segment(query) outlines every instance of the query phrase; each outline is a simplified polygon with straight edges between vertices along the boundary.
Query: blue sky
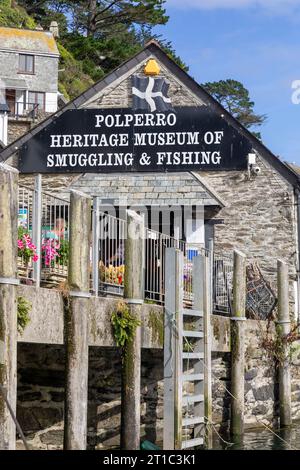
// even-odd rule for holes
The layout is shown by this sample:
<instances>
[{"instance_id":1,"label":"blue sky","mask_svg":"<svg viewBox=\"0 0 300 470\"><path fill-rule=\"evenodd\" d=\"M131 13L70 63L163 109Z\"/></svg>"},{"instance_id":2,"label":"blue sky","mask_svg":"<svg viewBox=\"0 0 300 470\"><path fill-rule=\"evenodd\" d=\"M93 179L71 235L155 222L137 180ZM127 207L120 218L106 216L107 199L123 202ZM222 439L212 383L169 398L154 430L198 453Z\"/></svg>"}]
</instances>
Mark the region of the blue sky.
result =
<instances>
[{"instance_id":1,"label":"blue sky","mask_svg":"<svg viewBox=\"0 0 300 470\"><path fill-rule=\"evenodd\" d=\"M257 113L267 114L268 120L261 129L264 142L274 153L283 159L300 164L300 105L292 104L292 82L300 79L300 0L167 0L167 11L170 17L169 23L165 26L156 28L156 32L172 42L176 51L189 66L189 73L200 83L229 78L239 80L249 89L251 98L255 101Z\"/></svg>"}]
</instances>

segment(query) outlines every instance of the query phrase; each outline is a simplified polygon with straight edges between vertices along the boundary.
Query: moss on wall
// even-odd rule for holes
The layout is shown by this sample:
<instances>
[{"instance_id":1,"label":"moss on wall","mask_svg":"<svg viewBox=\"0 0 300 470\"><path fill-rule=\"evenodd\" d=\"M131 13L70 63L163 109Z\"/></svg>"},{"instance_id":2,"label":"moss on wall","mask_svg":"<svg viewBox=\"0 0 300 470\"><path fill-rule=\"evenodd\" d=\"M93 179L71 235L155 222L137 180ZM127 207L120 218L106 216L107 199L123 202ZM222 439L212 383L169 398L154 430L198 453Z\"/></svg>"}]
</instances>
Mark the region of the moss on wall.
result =
<instances>
[{"instance_id":1,"label":"moss on wall","mask_svg":"<svg viewBox=\"0 0 300 470\"><path fill-rule=\"evenodd\" d=\"M151 333L151 339L153 343L157 343L160 345L158 346L163 346L164 336L164 330L163 317L160 312L156 312L155 310L150 310L149 314L148 323Z\"/></svg>"}]
</instances>

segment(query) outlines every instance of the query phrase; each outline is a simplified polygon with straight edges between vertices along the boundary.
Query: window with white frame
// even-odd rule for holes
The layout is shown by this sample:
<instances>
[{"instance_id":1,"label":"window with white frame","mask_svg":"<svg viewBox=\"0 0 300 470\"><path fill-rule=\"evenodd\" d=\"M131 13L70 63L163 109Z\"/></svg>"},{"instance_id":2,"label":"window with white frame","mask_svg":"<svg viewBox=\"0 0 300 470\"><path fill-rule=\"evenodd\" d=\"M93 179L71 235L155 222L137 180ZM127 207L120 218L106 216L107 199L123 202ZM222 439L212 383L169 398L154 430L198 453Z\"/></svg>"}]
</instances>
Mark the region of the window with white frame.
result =
<instances>
[{"instance_id":1,"label":"window with white frame","mask_svg":"<svg viewBox=\"0 0 300 470\"><path fill-rule=\"evenodd\" d=\"M34 73L34 55L24 54L19 54L19 73L35 74Z\"/></svg>"},{"instance_id":2,"label":"window with white frame","mask_svg":"<svg viewBox=\"0 0 300 470\"><path fill-rule=\"evenodd\" d=\"M46 93L42 92L29 91L28 96L28 103L30 107L38 107L39 112L40 111L44 111L45 109L45 94Z\"/></svg>"}]
</instances>

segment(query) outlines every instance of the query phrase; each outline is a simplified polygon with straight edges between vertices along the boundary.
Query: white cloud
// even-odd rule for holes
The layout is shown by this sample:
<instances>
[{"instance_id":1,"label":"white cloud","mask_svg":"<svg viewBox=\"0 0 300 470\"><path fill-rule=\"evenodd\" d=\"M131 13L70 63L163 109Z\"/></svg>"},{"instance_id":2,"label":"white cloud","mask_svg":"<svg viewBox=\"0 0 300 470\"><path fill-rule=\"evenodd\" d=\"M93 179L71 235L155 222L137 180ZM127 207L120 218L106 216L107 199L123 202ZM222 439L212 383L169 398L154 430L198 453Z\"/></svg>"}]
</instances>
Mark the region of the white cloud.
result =
<instances>
[{"instance_id":1,"label":"white cloud","mask_svg":"<svg viewBox=\"0 0 300 470\"><path fill-rule=\"evenodd\" d=\"M189 8L206 10L219 9L223 8L224 9L233 9L251 7L259 7L264 8L270 10L286 10L292 9L299 6L299 0L167 0L167 5L185 9Z\"/></svg>"}]
</instances>

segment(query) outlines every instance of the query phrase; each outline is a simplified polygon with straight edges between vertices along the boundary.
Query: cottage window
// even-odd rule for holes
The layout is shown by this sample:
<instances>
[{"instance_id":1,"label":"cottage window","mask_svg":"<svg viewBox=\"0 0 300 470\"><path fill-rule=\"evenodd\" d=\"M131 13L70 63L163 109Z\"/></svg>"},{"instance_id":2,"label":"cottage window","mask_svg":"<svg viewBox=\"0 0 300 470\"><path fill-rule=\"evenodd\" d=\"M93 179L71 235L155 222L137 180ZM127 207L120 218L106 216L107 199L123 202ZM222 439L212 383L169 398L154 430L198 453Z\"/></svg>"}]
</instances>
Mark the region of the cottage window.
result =
<instances>
[{"instance_id":1,"label":"cottage window","mask_svg":"<svg viewBox=\"0 0 300 470\"><path fill-rule=\"evenodd\" d=\"M28 99L29 97L29 105L32 107L38 107L38 111L44 111L45 109L45 93L43 92L29 92Z\"/></svg>"},{"instance_id":2,"label":"cottage window","mask_svg":"<svg viewBox=\"0 0 300 470\"><path fill-rule=\"evenodd\" d=\"M32 55L23 54L19 54L19 73L23 73L34 74L34 56Z\"/></svg>"}]
</instances>

